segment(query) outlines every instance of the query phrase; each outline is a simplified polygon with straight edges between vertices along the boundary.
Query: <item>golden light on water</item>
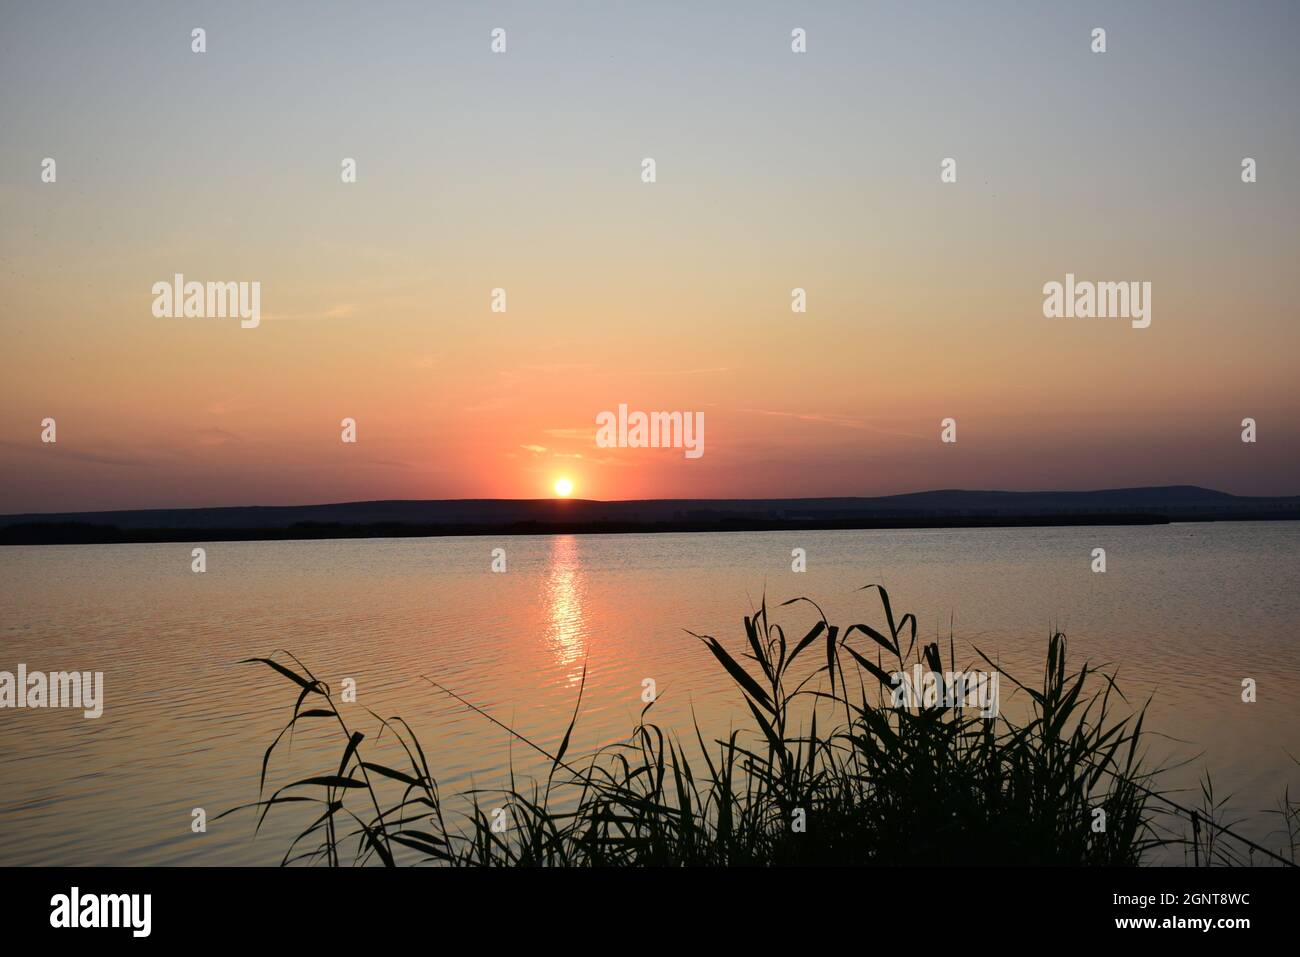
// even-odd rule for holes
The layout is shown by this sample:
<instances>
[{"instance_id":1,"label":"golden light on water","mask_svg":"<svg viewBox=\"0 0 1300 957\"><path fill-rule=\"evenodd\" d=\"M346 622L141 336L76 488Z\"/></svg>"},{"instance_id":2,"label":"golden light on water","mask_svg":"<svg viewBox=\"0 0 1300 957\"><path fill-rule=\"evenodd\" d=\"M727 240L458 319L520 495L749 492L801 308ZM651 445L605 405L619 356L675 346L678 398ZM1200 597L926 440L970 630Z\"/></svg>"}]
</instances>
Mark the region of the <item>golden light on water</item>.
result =
<instances>
[{"instance_id":1,"label":"golden light on water","mask_svg":"<svg viewBox=\"0 0 1300 957\"><path fill-rule=\"evenodd\" d=\"M584 586L577 540L573 535L556 536L552 543L544 592L548 623L547 639L556 663L568 670L567 683L572 684L580 680L586 647L585 634L583 627L583 596Z\"/></svg>"}]
</instances>

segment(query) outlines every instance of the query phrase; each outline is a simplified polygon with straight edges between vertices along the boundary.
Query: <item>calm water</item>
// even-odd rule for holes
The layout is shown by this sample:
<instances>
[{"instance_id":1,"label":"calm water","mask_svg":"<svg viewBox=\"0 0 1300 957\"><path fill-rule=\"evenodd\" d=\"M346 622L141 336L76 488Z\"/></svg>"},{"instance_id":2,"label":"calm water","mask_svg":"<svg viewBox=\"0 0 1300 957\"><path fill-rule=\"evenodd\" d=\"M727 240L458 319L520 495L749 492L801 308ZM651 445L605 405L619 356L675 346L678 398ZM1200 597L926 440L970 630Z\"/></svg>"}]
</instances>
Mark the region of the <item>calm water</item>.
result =
<instances>
[{"instance_id":1,"label":"calm water","mask_svg":"<svg viewBox=\"0 0 1300 957\"><path fill-rule=\"evenodd\" d=\"M1066 630L1073 658L1114 663L1129 697L1155 696L1147 727L1172 736L1153 742L1153 758L1195 759L1167 781L1190 785L1207 766L1248 823L1242 830L1277 846L1277 822L1266 815L1287 785L1300 794L1300 722L1296 624L1300 622L1300 522L1118 528L931 530L433 539L209 544L207 574L190 573L190 545L62 546L0 549L0 670L103 670L106 710L97 721L61 710L0 710L0 864L274 864L303 820L292 812L273 818L255 841L248 817L211 822L207 834L190 833L191 809L217 812L255 798L262 753L293 707L291 686L259 666L239 665L237 659L289 649L337 689L345 676L357 680L356 724L373 731L361 708L407 717L424 743L446 796L469 786L500 786L509 760L526 772L534 758L501 731L419 680L428 674L545 745L554 745L569 721L584 662L588 665L586 697L572 748L587 749L627 735L641 710L641 680L656 679L658 723L688 733L692 706L707 733L745 722L725 678L687 629L742 641L741 620L766 591L770 604L804 594L817 599L833 622L881 621L877 601L855 590L873 581L887 584L897 609L915 611L923 638L955 633L959 659L970 662L973 642L1013 674L1037 681L1049 627ZM324 770L338 755L336 743L306 732L278 764L283 774ZM1258 703L1240 703L1241 678L1258 679ZM1090 551L1107 548L1108 573L1090 572ZM808 572L789 571L794 546L808 550ZM488 571L495 546L507 551L507 573ZM808 627L807 611L788 610L791 624Z\"/></svg>"}]
</instances>

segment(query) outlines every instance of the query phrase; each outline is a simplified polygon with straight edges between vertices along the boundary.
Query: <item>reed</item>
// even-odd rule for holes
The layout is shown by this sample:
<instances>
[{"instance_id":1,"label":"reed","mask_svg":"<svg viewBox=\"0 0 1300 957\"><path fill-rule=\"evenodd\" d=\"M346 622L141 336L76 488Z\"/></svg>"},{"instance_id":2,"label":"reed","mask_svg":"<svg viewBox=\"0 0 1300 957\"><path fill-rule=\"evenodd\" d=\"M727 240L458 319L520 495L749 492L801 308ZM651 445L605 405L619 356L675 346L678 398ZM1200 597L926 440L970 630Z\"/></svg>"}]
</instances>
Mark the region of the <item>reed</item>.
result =
<instances>
[{"instance_id":1,"label":"reed","mask_svg":"<svg viewBox=\"0 0 1300 957\"><path fill-rule=\"evenodd\" d=\"M707 741L697 723L686 741L650 722L648 705L627 741L580 756L568 753L582 701L553 753L510 731L549 760L548 776L492 792L473 790L463 796L468 814L450 813L419 740L406 721L371 714L381 739L395 738L401 761L373 758L370 740L343 717L328 686L290 654L253 659L296 687L292 716L263 755L258 800L223 813L254 812L259 829L270 812L300 811L304 825L285 851L281 863L602 866L652 865L951 864L1110 865L1138 864L1149 849L1163 843L1147 805L1151 775L1143 768L1143 707L1118 715L1121 695L1113 676L1089 668L1068 669L1065 635L1049 636L1042 679L1032 687L1003 674L1027 700L1027 716L1019 722L943 702L904 709L891 702L891 674L913 667L942 672L939 643L917 644L915 616L896 616L884 587L868 586L878 599L883 623L833 626L815 603L801 597L780 606L809 605L817 622L796 640L771 618L766 602L744 621L744 650L729 649L711 635L694 636L730 677L753 726ZM272 789L266 783L278 747L301 725L320 722L333 726L341 743L338 764ZM432 681L436 687L505 729L497 719ZM950 670L958 670L950 638Z\"/></svg>"}]
</instances>

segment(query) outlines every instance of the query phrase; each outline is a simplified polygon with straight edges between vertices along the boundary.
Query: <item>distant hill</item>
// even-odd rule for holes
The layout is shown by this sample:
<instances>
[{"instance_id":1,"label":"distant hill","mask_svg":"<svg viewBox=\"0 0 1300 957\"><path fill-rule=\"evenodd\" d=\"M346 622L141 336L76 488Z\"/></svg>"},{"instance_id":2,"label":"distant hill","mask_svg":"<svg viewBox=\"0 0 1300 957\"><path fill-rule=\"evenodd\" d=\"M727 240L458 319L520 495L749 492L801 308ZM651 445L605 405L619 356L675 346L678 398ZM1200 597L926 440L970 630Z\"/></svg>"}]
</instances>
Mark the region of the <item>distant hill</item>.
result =
<instances>
[{"instance_id":1,"label":"distant hill","mask_svg":"<svg viewBox=\"0 0 1300 957\"><path fill-rule=\"evenodd\" d=\"M802 528L934 527L996 525L1124 524L1187 521L1300 519L1300 497L1244 497L1190 485L1145 488L1038 492L938 490L877 497L774 499L680 499L613 501L538 499L397 500L296 506L256 506L0 515L0 544L284 538L578 532L687 531Z\"/></svg>"}]
</instances>

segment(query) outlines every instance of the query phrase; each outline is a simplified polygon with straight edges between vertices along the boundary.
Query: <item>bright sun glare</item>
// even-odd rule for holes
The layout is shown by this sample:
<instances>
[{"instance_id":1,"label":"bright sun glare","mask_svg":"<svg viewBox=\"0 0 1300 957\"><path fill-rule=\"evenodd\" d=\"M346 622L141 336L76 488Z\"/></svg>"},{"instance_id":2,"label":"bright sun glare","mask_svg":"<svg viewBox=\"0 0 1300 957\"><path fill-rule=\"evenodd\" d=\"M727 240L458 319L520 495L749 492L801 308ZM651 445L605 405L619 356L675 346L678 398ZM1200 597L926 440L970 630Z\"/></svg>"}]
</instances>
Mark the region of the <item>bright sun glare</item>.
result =
<instances>
[{"instance_id":1,"label":"bright sun glare","mask_svg":"<svg viewBox=\"0 0 1300 957\"><path fill-rule=\"evenodd\" d=\"M557 496L564 497L569 496L573 490L573 484L568 478L560 478L555 482L554 489Z\"/></svg>"}]
</instances>

